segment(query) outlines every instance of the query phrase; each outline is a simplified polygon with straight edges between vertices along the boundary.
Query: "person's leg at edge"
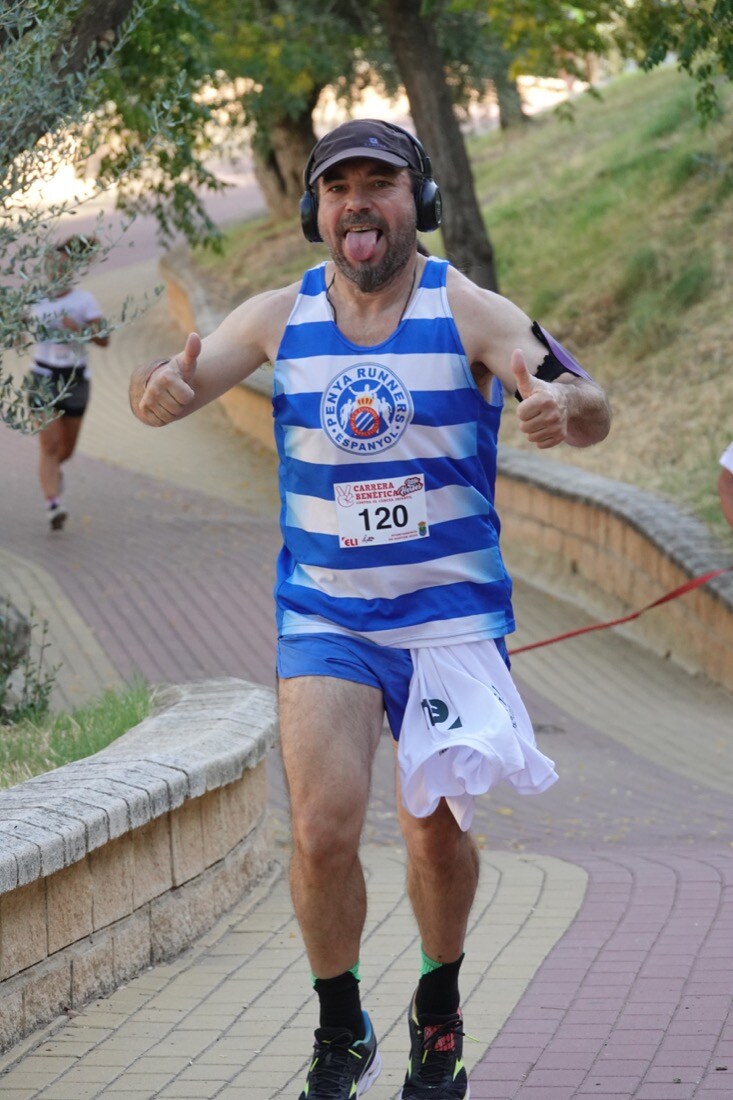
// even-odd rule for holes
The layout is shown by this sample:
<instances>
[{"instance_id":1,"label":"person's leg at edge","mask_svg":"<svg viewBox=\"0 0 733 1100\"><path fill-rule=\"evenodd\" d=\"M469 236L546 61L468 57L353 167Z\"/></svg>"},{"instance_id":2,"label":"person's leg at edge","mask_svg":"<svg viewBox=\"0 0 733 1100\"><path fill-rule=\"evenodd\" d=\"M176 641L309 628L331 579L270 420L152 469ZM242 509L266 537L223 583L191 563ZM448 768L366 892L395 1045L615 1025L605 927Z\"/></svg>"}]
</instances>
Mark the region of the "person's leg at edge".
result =
<instances>
[{"instance_id":1,"label":"person's leg at edge","mask_svg":"<svg viewBox=\"0 0 733 1100\"><path fill-rule=\"evenodd\" d=\"M436 811L428 818L418 819L409 814L402 805L398 774L397 783L399 815L408 855L407 888L421 937L422 963L419 981L408 1010L410 1050L402 1095L403 1100L464 1100L471 1094L463 1059L463 1028L458 980L469 916L479 880L479 853L470 832L462 832L444 800L440 802Z\"/></svg>"},{"instance_id":2,"label":"person's leg at edge","mask_svg":"<svg viewBox=\"0 0 733 1100\"><path fill-rule=\"evenodd\" d=\"M67 413L61 418L60 423L62 434L62 440L61 451L59 460L61 465L73 456L77 443L82 423L83 416Z\"/></svg>"},{"instance_id":3,"label":"person's leg at edge","mask_svg":"<svg viewBox=\"0 0 733 1100\"><path fill-rule=\"evenodd\" d=\"M83 417L65 414L55 420L39 433L40 450L38 471L41 488L48 503L57 500L61 493L62 486L61 465L73 455L77 443Z\"/></svg>"},{"instance_id":4,"label":"person's leg at edge","mask_svg":"<svg viewBox=\"0 0 733 1100\"><path fill-rule=\"evenodd\" d=\"M366 916L366 888L358 850L369 794L373 758L379 742L383 719L382 692L368 685L330 677L300 676L279 680L279 710L282 754L290 799L293 848L290 869L291 894L320 1001L320 1028L347 1028L356 1039L363 1038L364 1027L358 991L358 969L360 942Z\"/></svg>"},{"instance_id":5,"label":"person's leg at edge","mask_svg":"<svg viewBox=\"0 0 733 1100\"><path fill-rule=\"evenodd\" d=\"M417 987L415 1008L418 1014L445 1015L454 1014L459 1007L458 976L470 912L478 886L480 862L477 847L471 834L461 830L444 800L429 818L414 818L402 805L397 777L399 819L407 850L407 889L420 934L422 949L422 973Z\"/></svg>"},{"instance_id":6,"label":"person's leg at edge","mask_svg":"<svg viewBox=\"0 0 733 1100\"><path fill-rule=\"evenodd\" d=\"M38 471L41 488L47 502L57 499L60 491L60 474L61 454L64 446L61 426L63 417L55 420L39 433L39 460Z\"/></svg>"}]
</instances>

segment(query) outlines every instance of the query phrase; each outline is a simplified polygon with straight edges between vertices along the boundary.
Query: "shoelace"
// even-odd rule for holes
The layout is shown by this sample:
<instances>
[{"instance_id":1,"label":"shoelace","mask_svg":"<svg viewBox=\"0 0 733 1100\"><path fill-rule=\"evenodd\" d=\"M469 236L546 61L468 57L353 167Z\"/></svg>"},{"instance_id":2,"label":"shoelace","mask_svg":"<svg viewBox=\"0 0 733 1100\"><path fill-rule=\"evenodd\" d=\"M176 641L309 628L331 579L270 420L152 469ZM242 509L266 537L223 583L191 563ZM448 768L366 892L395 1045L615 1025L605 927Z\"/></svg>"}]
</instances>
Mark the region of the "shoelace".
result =
<instances>
[{"instance_id":1,"label":"shoelace","mask_svg":"<svg viewBox=\"0 0 733 1100\"><path fill-rule=\"evenodd\" d=\"M338 1059L338 1053L342 1052L344 1056L349 1055L361 1061L364 1055L355 1050L352 1046L347 1046L335 1039L317 1041L314 1047L314 1059L311 1065L311 1074L317 1074L317 1081L320 1093L324 1085L334 1089L334 1096L340 1095L335 1091L343 1083L344 1073L349 1069L348 1062Z\"/></svg>"},{"instance_id":2,"label":"shoelace","mask_svg":"<svg viewBox=\"0 0 733 1100\"><path fill-rule=\"evenodd\" d=\"M438 1050L435 1045L448 1036L464 1036L465 1032L461 1028L461 1018L456 1016L438 1025L429 1025L422 1029L422 1041L423 1045L421 1077L428 1084L434 1083L438 1084L442 1082L445 1076L451 1069L456 1057L455 1043L451 1049ZM424 1034L429 1030L430 1034Z\"/></svg>"}]
</instances>

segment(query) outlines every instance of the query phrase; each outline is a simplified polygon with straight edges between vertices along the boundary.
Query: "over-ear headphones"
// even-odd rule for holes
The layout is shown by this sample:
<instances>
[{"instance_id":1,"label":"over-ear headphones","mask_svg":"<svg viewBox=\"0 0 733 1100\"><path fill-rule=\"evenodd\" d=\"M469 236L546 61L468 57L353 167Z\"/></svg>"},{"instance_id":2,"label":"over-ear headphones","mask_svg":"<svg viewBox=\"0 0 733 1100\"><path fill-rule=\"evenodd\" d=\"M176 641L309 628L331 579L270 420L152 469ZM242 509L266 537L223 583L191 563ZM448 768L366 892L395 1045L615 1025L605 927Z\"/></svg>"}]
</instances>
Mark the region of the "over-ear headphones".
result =
<instances>
[{"instance_id":1,"label":"over-ear headphones","mask_svg":"<svg viewBox=\"0 0 733 1100\"><path fill-rule=\"evenodd\" d=\"M416 229L421 232L431 232L438 228L442 219L442 199L437 182L432 177L432 169L429 156L419 140L407 130L393 123L384 122L383 125L407 137L417 153L419 164L414 189L414 196L416 208ZM317 142L310 154L304 172L304 189L299 205L301 225L306 239L313 243L322 241L318 228L318 199L316 190L311 183L311 177L320 143ZM365 156L370 155L365 147Z\"/></svg>"}]
</instances>

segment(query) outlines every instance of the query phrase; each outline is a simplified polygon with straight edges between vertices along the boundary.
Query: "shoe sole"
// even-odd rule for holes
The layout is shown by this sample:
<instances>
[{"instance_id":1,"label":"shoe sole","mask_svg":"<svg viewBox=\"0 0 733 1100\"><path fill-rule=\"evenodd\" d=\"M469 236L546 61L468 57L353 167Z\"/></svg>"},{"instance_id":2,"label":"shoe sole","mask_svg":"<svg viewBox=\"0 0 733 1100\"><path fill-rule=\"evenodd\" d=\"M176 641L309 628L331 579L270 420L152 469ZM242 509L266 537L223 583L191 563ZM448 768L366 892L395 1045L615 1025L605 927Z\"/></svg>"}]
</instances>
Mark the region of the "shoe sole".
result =
<instances>
[{"instance_id":1,"label":"shoe sole","mask_svg":"<svg viewBox=\"0 0 733 1100\"><path fill-rule=\"evenodd\" d=\"M466 1091L463 1096L462 1100L470 1100L470 1083L467 1083L467 1087ZM404 1092L401 1092L399 1097L404 1098Z\"/></svg>"},{"instance_id":2,"label":"shoe sole","mask_svg":"<svg viewBox=\"0 0 733 1100\"><path fill-rule=\"evenodd\" d=\"M66 511L59 514L56 514L51 518L50 523L51 530L55 531L63 529L67 516Z\"/></svg>"},{"instance_id":3,"label":"shoe sole","mask_svg":"<svg viewBox=\"0 0 733 1100\"><path fill-rule=\"evenodd\" d=\"M366 1072L363 1076L357 1083L357 1088L356 1097L362 1096L376 1081L382 1069L382 1060L379 1052L377 1049L374 1059Z\"/></svg>"}]
</instances>

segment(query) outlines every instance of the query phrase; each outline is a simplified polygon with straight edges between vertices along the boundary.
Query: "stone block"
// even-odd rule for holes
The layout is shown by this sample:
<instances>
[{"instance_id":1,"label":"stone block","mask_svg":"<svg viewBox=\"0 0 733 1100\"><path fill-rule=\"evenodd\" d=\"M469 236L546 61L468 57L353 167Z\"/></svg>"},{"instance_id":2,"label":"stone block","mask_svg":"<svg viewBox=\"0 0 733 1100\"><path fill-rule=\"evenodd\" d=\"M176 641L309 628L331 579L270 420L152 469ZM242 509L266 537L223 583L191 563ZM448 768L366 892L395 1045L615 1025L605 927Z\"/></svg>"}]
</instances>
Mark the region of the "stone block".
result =
<instances>
[{"instance_id":1,"label":"stone block","mask_svg":"<svg viewBox=\"0 0 733 1100\"><path fill-rule=\"evenodd\" d=\"M93 887L92 906L92 926L95 931L117 921L133 912L133 842L130 835L125 835L109 842L101 848L91 853L89 859Z\"/></svg>"},{"instance_id":2,"label":"stone block","mask_svg":"<svg viewBox=\"0 0 733 1100\"><path fill-rule=\"evenodd\" d=\"M89 935L92 930L92 878L88 860L84 859L48 877L46 881L48 937L48 953L51 955L72 943Z\"/></svg>"},{"instance_id":3,"label":"stone block","mask_svg":"<svg viewBox=\"0 0 733 1100\"><path fill-rule=\"evenodd\" d=\"M266 829L262 828L253 832L230 853L224 862L222 872L214 881L215 902L217 910L224 912L237 902L266 870L270 863Z\"/></svg>"},{"instance_id":4,"label":"stone block","mask_svg":"<svg viewBox=\"0 0 733 1100\"><path fill-rule=\"evenodd\" d=\"M0 895L16 888L19 882L18 865L13 844L9 837L4 837L0 835Z\"/></svg>"},{"instance_id":5,"label":"stone block","mask_svg":"<svg viewBox=\"0 0 733 1100\"><path fill-rule=\"evenodd\" d=\"M18 979L4 983L0 988L0 1051L4 1052L23 1038L25 1031L22 983Z\"/></svg>"},{"instance_id":6,"label":"stone block","mask_svg":"<svg viewBox=\"0 0 733 1100\"><path fill-rule=\"evenodd\" d=\"M170 832L168 815L150 822L132 833L133 849L133 908L138 909L154 898L173 886L171 860Z\"/></svg>"},{"instance_id":7,"label":"stone block","mask_svg":"<svg viewBox=\"0 0 733 1100\"><path fill-rule=\"evenodd\" d=\"M625 554L625 544L624 539L625 525L620 518L610 513L607 513L606 530L606 545L611 552L620 558L623 558Z\"/></svg>"},{"instance_id":8,"label":"stone block","mask_svg":"<svg viewBox=\"0 0 733 1100\"><path fill-rule=\"evenodd\" d=\"M29 976L24 988L24 1020L26 1033L42 1026L69 1009L71 1005L71 968L69 955L65 953L38 965Z\"/></svg>"},{"instance_id":9,"label":"stone block","mask_svg":"<svg viewBox=\"0 0 733 1100\"><path fill-rule=\"evenodd\" d=\"M568 530L573 534L585 540L590 537L591 521L592 508L578 501L568 501L568 507L566 511L568 526Z\"/></svg>"},{"instance_id":10,"label":"stone block","mask_svg":"<svg viewBox=\"0 0 733 1100\"><path fill-rule=\"evenodd\" d=\"M0 841L4 845L11 846L17 861L19 885L24 885L43 875L48 874L64 866L64 851L63 842L60 837L8 817L8 820L0 820Z\"/></svg>"},{"instance_id":11,"label":"stone block","mask_svg":"<svg viewBox=\"0 0 733 1100\"><path fill-rule=\"evenodd\" d=\"M45 879L37 880L0 897L0 979L4 980L47 957L48 949Z\"/></svg>"},{"instance_id":12,"label":"stone block","mask_svg":"<svg viewBox=\"0 0 733 1100\"><path fill-rule=\"evenodd\" d=\"M116 987L114 961L114 947L111 935L105 935L95 940L93 939L74 946L70 949L71 975L71 1002L74 1007L81 1007L94 997L106 995L113 991Z\"/></svg>"},{"instance_id":13,"label":"stone block","mask_svg":"<svg viewBox=\"0 0 733 1100\"><path fill-rule=\"evenodd\" d=\"M227 832L225 826L222 810L220 790L213 790L206 793L201 800L204 853L205 864L208 868L224 857L229 849Z\"/></svg>"},{"instance_id":14,"label":"stone block","mask_svg":"<svg viewBox=\"0 0 733 1100\"><path fill-rule=\"evenodd\" d=\"M530 490L528 500L528 514L532 516L537 521L547 525L553 523L553 500L552 496L537 486L530 486Z\"/></svg>"},{"instance_id":15,"label":"stone block","mask_svg":"<svg viewBox=\"0 0 733 1100\"><path fill-rule=\"evenodd\" d=\"M172 811L170 817L173 886L179 886L202 872L206 866L204 856L204 839L202 817L202 799L197 798Z\"/></svg>"},{"instance_id":16,"label":"stone block","mask_svg":"<svg viewBox=\"0 0 733 1100\"><path fill-rule=\"evenodd\" d=\"M114 958L114 973L117 984L125 983L151 964L150 915L148 907L132 915L111 928Z\"/></svg>"},{"instance_id":17,"label":"stone block","mask_svg":"<svg viewBox=\"0 0 733 1100\"><path fill-rule=\"evenodd\" d=\"M227 851L233 849L240 841L246 837L263 815L265 807L267 787L266 780L266 762L262 761L256 768L245 773L239 781L229 784L221 789L221 807L224 831L227 838Z\"/></svg>"},{"instance_id":18,"label":"stone block","mask_svg":"<svg viewBox=\"0 0 733 1100\"><path fill-rule=\"evenodd\" d=\"M213 925L222 912L216 905L216 893L212 888L212 876L220 875L220 864L198 879L170 892L150 904L150 918L151 956L154 964L175 956L190 945Z\"/></svg>"}]
</instances>

